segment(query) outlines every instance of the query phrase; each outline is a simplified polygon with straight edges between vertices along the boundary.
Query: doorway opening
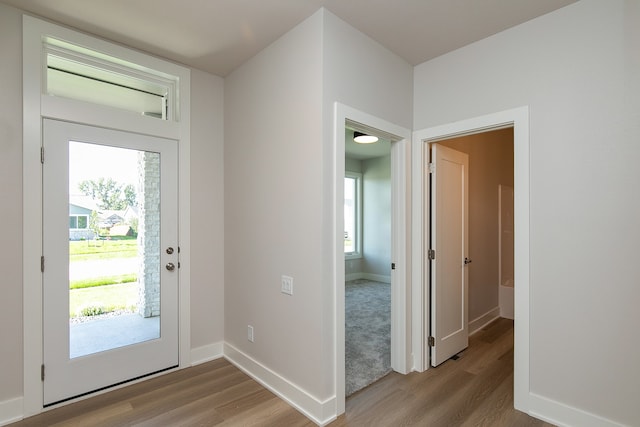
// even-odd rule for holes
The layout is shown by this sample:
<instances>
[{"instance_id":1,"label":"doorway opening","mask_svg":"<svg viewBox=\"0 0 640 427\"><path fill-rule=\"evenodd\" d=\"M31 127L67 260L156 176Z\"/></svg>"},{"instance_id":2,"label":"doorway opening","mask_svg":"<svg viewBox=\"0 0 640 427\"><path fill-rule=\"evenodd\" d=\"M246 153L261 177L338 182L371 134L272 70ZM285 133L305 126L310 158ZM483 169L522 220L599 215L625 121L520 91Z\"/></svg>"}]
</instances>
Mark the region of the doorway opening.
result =
<instances>
[{"instance_id":1,"label":"doorway opening","mask_svg":"<svg viewBox=\"0 0 640 427\"><path fill-rule=\"evenodd\" d=\"M513 189L513 127L440 140L430 143L430 250L431 273L429 278L431 303L431 366L436 366L461 352L468 346L469 336L500 317L513 318L513 197L507 202L507 189Z\"/></svg>"},{"instance_id":2,"label":"doorway opening","mask_svg":"<svg viewBox=\"0 0 640 427\"><path fill-rule=\"evenodd\" d=\"M345 233L345 392L348 396L380 379L391 371L391 290L392 286L391 227L391 140L372 134L378 140L372 143L357 143L353 136L360 134L349 123L345 129L345 213L344 217Z\"/></svg>"},{"instance_id":3,"label":"doorway opening","mask_svg":"<svg viewBox=\"0 0 640 427\"><path fill-rule=\"evenodd\" d=\"M430 144L451 138L507 128L513 128L513 164L514 212L513 216L514 248L514 315L515 319L514 334L514 407L522 412L529 412L529 274L530 268L529 247L529 112L526 106L420 130L414 133L413 151L413 220L412 227L414 234L423 238L414 240L412 255L413 264L412 273L412 293L414 300L420 309L414 311L412 322L413 332L412 336L415 370L424 371L430 367L430 349L428 336L431 329L431 297L428 286L428 279L432 273L430 263L424 261L428 256L431 216L428 209L430 195L428 165Z\"/></svg>"},{"instance_id":4,"label":"doorway opening","mask_svg":"<svg viewBox=\"0 0 640 427\"><path fill-rule=\"evenodd\" d=\"M387 250L387 267L378 273L370 272L377 281L387 276L390 283L390 361L391 369L404 374L410 370L409 356L408 321L411 312L409 303L410 287L407 256L410 243L410 165L409 160L410 142L410 131L381 119L336 102L335 107L334 138L334 221L333 225L334 257L334 274L333 278L335 301L335 355L336 414L339 415L345 412L345 377L345 300L346 264L354 260L345 260L345 185L346 157L345 137L348 132L357 131L376 136L390 142L390 151L387 169L391 175L386 190L389 194L387 211L391 211L386 220L389 224L386 240Z\"/></svg>"}]
</instances>

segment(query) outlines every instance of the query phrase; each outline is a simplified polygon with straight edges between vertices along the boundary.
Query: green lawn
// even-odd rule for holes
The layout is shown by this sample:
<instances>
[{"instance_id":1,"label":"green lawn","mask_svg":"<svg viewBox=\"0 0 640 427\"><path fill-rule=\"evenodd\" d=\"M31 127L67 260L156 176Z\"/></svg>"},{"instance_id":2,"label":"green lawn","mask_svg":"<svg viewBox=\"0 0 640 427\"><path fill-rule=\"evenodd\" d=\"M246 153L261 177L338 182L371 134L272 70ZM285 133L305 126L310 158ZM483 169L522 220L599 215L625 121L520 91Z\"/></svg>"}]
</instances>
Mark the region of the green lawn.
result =
<instances>
[{"instance_id":1,"label":"green lawn","mask_svg":"<svg viewBox=\"0 0 640 427\"><path fill-rule=\"evenodd\" d=\"M88 260L113 259L120 258L129 258L137 256L138 252L137 245L137 239L133 238L118 240L96 240L74 241L69 242L69 246L70 262L74 262Z\"/></svg>"},{"instance_id":2,"label":"green lawn","mask_svg":"<svg viewBox=\"0 0 640 427\"><path fill-rule=\"evenodd\" d=\"M76 289L96 287L108 285L128 283L135 282L137 281L137 273L130 273L132 274L127 274L105 277L95 277L91 278L72 281L70 283L70 289Z\"/></svg>"},{"instance_id":3,"label":"green lawn","mask_svg":"<svg viewBox=\"0 0 640 427\"><path fill-rule=\"evenodd\" d=\"M109 277L94 277L70 282L70 313L72 317L80 315L83 308L94 307L100 308L102 312L107 312L124 309L130 309L136 306L137 300L136 271L129 274L116 275ZM136 257L138 255L137 238L120 238L111 240L96 240L74 241L69 242L70 263L99 260L111 260Z\"/></svg>"},{"instance_id":4,"label":"green lawn","mask_svg":"<svg viewBox=\"0 0 640 427\"><path fill-rule=\"evenodd\" d=\"M70 316L74 317L78 316L83 308L90 307L101 307L107 312L122 309L132 309L136 306L137 300L137 287L136 283L125 283L123 284L118 284L87 288L70 290Z\"/></svg>"}]
</instances>

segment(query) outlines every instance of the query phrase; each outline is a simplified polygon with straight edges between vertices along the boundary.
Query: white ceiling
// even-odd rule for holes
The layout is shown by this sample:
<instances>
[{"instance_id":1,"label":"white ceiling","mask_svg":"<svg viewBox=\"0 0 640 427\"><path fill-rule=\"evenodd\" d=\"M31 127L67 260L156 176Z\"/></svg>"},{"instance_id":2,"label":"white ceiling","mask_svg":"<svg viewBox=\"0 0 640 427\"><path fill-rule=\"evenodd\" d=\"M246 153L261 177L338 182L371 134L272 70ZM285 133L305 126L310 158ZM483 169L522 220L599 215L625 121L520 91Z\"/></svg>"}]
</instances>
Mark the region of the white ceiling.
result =
<instances>
[{"instance_id":1,"label":"white ceiling","mask_svg":"<svg viewBox=\"0 0 640 427\"><path fill-rule=\"evenodd\" d=\"M107 0L0 0L0 1L63 24L224 77L251 57L323 6L409 62L415 65L574 2L576 0Z\"/></svg>"}]
</instances>

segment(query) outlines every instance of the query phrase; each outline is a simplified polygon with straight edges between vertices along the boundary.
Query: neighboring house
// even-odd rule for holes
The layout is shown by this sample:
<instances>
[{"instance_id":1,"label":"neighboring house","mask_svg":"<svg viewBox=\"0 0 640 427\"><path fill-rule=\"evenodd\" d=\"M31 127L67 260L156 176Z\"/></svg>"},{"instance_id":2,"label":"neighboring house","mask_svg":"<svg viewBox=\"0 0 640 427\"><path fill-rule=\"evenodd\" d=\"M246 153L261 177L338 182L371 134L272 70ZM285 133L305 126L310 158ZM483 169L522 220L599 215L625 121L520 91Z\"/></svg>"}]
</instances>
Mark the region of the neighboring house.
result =
<instances>
[{"instance_id":1,"label":"neighboring house","mask_svg":"<svg viewBox=\"0 0 640 427\"><path fill-rule=\"evenodd\" d=\"M98 208L95 203L90 197L79 195L70 195L69 200L69 240L83 240L93 239L96 237L94 232L90 228L90 221L92 212Z\"/></svg>"},{"instance_id":2,"label":"neighboring house","mask_svg":"<svg viewBox=\"0 0 640 427\"><path fill-rule=\"evenodd\" d=\"M91 217L92 209L70 203L69 206L69 240L86 240L95 238L95 234L89 227L89 222Z\"/></svg>"},{"instance_id":3,"label":"neighboring house","mask_svg":"<svg viewBox=\"0 0 640 427\"><path fill-rule=\"evenodd\" d=\"M90 197L71 195L69 206L69 240L83 240L93 239L97 237L94 231L90 230L90 218L93 211L97 212L99 229L108 229L111 235L133 235L133 231L130 226L134 220L138 219L138 213L137 208L129 206L123 210L99 210L96 204Z\"/></svg>"},{"instance_id":4,"label":"neighboring house","mask_svg":"<svg viewBox=\"0 0 640 427\"><path fill-rule=\"evenodd\" d=\"M123 224L125 221L124 214L122 210L104 210L98 212L99 224L100 228L110 229L114 226L118 224Z\"/></svg>"}]
</instances>

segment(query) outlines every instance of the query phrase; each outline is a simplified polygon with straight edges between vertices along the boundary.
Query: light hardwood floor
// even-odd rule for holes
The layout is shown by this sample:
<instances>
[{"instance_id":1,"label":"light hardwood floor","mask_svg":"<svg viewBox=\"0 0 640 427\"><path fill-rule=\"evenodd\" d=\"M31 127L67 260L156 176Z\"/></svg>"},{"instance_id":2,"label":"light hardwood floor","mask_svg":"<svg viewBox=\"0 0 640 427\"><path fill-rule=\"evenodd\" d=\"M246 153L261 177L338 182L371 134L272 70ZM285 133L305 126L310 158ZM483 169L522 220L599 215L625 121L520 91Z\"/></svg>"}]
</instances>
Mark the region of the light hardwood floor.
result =
<instances>
[{"instance_id":1,"label":"light hardwood floor","mask_svg":"<svg viewBox=\"0 0 640 427\"><path fill-rule=\"evenodd\" d=\"M347 400L346 413L329 425L333 427L378 426L551 426L513 409L513 321L500 319L470 338L470 347L456 360L449 360L439 367L422 373L412 373L405 376L393 372L366 389L356 393ZM220 359L204 364L172 373L46 412L11 425L13 426L262 426L315 426L308 419L225 360Z\"/></svg>"}]
</instances>

